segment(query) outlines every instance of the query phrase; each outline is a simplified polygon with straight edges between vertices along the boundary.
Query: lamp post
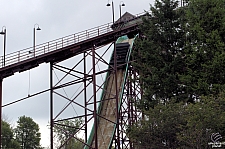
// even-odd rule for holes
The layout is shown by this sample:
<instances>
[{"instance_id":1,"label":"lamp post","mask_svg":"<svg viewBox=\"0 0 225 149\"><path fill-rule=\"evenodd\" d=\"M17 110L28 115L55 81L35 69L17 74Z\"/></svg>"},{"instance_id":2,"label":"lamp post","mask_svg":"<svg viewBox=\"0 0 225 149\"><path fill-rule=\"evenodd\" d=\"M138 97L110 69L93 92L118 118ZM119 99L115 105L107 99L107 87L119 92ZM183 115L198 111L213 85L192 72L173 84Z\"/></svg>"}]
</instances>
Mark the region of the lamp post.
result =
<instances>
[{"instance_id":1,"label":"lamp post","mask_svg":"<svg viewBox=\"0 0 225 149\"><path fill-rule=\"evenodd\" d=\"M38 24L35 24L33 30L33 48L34 58L35 56L35 30L42 30L40 29ZM36 27L37 25L37 29Z\"/></svg>"},{"instance_id":2,"label":"lamp post","mask_svg":"<svg viewBox=\"0 0 225 149\"><path fill-rule=\"evenodd\" d=\"M6 42L6 27L4 26L3 25L2 30L0 33L2 35L4 35L4 41L3 56L3 66L5 66L5 56ZM0 78L0 119L2 119L2 86L3 78ZM0 121L0 148L2 145L2 121Z\"/></svg>"},{"instance_id":3,"label":"lamp post","mask_svg":"<svg viewBox=\"0 0 225 149\"><path fill-rule=\"evenodd\" d=\"M120 1L119 9L120 11L120 23L121 21L121 7L125 6L125 5L123 1ZM121 5L121 3L122 3L122 4Z\"/></svg>"},{"instance_id":4,"label":"lamp post","mask_svg":"<svg viewBox=\"0 0 225 149\"><path fill-rule=\"evenodd\" d=\"M3 66L5 66L5 57L6 43L6 27L4 26L3 25L2 30L0 33L2 35L4 35L4 42L3 55Z\"/></svg>"},{"instance_id":5,"label":"lamp post","mask_svg":"<svg viewBox=\"0 0 225 149\"><path fill-rule=\"evenodd\" d=\"M114 23L114 5L112 0L112 9L113 21L113 25ZM111 6L108 0L108 4L105 6Z\"/></svg>"}]
</instances>

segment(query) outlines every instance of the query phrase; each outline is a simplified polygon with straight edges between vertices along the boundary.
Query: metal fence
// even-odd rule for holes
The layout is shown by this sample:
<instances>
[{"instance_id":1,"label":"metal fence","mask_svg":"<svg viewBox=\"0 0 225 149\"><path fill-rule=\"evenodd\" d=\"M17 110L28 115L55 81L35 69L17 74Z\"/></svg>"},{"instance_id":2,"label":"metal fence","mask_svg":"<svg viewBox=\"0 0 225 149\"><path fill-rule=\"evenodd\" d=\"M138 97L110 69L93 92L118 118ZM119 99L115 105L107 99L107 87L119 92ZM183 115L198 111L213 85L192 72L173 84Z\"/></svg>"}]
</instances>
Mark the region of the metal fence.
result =
<instances>
[{"instance_id":1,"label":"metal fence","mask_svg":"<svg viewBox=\"0 0 225 149\"><path fill-rule=\"evenodd\" d=\"M18 62L24 61L50 52L53 51L72 45L86 40L89 39L105 34L113 31L111 27L114 24L110 23L109 23L93 28L80 32L70 35L54 40L41 44L34 46L36 47L31 47L15 52L5 55L5 66L4 65L4 58L2 55L0 58L0 68L7 66L14 64ZM144 14L146 12L138 14L135 16L138 17ZM132 25L128 25L128 26L132 26L135 24L130 24ZM130 21L125 22L126 23Z\"/></svg>"}]
</instances>

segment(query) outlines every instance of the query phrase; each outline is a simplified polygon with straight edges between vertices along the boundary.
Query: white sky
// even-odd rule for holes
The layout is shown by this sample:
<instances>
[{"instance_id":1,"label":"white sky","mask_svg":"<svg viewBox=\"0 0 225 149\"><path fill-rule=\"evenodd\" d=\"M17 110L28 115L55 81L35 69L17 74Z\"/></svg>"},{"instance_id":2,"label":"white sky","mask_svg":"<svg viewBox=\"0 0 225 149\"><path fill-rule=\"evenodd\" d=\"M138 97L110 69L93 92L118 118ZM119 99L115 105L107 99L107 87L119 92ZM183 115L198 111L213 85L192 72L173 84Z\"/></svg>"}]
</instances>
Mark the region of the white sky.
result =
<instances>
[{"instance_id":1,"label":"white sky","mask_svg":"<svg viewBox=\"0 0 225 149\"><path fill-rule=\"evenodd\" d=\"M112 12L111 7L106 7L108 0L56 0L0 0L0 32L2 26L6 26L7 30L6 54L27 48L33 46L33 28L35 23L39 24L41 31L36 31L36 44L40 44L46 42L95 27L108 23L112 21ZM49 121L49 92L44 94L10 106L3 108L3 114L7 116L11 121L11 123L15 125L18 118L23 115L31 117L35 122L39 124L40 130L42 137L41 144L44 146L48 146L50 141L49 132L47 125ZM3 80L3 105L12 101L28 96L29 78L29 71L18 73ZM38 92L49 88L49 64L43 64L38 67L30 71L30 94ZM150 6L149 4L153 4L154 0L123 0L126 6L122 8L122 14L127 11L134 15L142 12L145 10L149 10ZM114 0L115 14L115 20L117 20L119 16L119 8L120 0ZM0 55L3 55L3 36L0 36Z\"/></svg>"}]
</instances>

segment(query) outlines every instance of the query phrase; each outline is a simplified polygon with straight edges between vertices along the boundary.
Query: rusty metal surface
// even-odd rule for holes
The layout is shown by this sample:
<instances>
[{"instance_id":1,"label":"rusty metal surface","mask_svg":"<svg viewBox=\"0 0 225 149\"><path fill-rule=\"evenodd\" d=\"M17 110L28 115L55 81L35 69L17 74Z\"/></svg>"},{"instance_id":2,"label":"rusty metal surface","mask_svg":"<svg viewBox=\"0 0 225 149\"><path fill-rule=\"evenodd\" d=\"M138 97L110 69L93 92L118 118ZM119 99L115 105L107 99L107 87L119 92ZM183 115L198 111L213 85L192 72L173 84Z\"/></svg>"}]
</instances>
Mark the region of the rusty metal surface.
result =
<instances>
[{"instance_id":1,"label":"rusty metal surface","mask_svg":"<svg viewBox=\"0 0 225 149\"><path fill-rule=\"evenodd\" d=\"M120 149L133 149L134 146L125 133L125 126L133 124L137 120L139 112L135 108L135 104L133 103L138 97L138 83L132 83L129 79L135 79L136 73L132 70L132 66L129 65L129 58L126 58L128 63L124 62L128 67L122 67L121 65L117 65L118 70L116 76L114 73L115 71L112 65L114 64L106 63L109 68L101 70L94 69L98 67L98 62L100 61L104 62L103 56L105 53L98 54L97 50L93 48L91 51L83 52L83 58L81 58L76 62L72 68L68 68L55 63L53 66L54 70L58 70L61 72L65 73L61 79L57 79L54 86L52 94L58 95L64 99L69 101L67 105L54 116L51 120L56 128L59 121L63 121L59 117L71 104L76 105L85 111L76 116L68 117L64 120L80 118L84 118L85 122L82 126L67 139L59 148L63 148L67 142L71 139L75 139L80 140L74 135L80 131L84 131L85 135L85 139L82 141L85 149L110 149L112 144L117 147L120 145L122 148ZM76 94L73 98L69 98L59 92L59 89L68 86L73 85L78 84L84 86ZM107 73L104 83L100 84L96 83L96 78L98 78L98 75ZM92 129L91 137L90 142L87 135L89 126L88 125L92 120L94 123ZM92 64L90 69L86 70L87 64L85 59L92 58ZM129 38L119 37L124 39L122 40L117 40L117 42L129 42L130 46L132 43L132 39L127 39ZM76 68L80 63L84 63L83 72L77 71ZM69 74L73 76L72 81L66 82L61 81L66 78ZM118 91L119 97L119 107L116 102L116 88ZM103 91L99 101L96 96L101 89ZM84 103L76 101L83 93L83 97ZM87 92L88 86L93 90L90 97ZM114 55L111 55L111 59L113 59ZM101 105L97 109L96 105ZM119 130L119 134L115 133ZM118 139L121 143L117 143ZM109 47L106 51L110 49L110 45ZM117 105L119 108L116 108ZM131 52L129 49L129 53ZM119 128L117 127L119 124Z\"/></svg>"},{"instance_id":2,"label":"rusty metal surface","mask_svg":"<svg viewBox=\"0 0 225 149\"><path fill-rule=\"evenodd\" d=\"M86 50L90 50L93 45L97 47L108 44L113 41L118 37L127 34L131 32L136 32L138 29L138 24L133 24L120 29L121 30L115 30L113 31L110 27L110 23L102 26L95 28L82 32L68 36L42 44L35 46L35 55L32 53L33 47L29 48L16 52L6 55L5 64L5 68L3 65L3 60L4 59L0 58L0 77L4 78L14 74L16 72L26 71L27 70L36 67L40 64L44 62L56 62L64 60L83 52Z\"/></svg>"},{"instance_id":3,"label":"rusty metal surface","mask_svg":"<svg viewBox=\"0 0 225 149\"><path fill-rule=\"evenodd\" d=\"M111 23L109 23L104 25L71 35L55 40L38 45L34 48L32 47L9 54L5 56L5 62L3 57L4 56L0 57L0 78L2 79L9 76L14 74L16 72L21 72L36 67L40 64L46 62L51 62L51 70L57 61L58 62L65 60L78 54L84 53L91 50L94 56L95 49L105 45L114 41L119 37L131 33L136 33L138 30L138 23L132 23L121 28L117 28L116 30L111 30ZM108 86L107 90L109 93L107 99L114 98L114 100L108 100L105 102L103 102L102 111L99 116L97 114L97 108L95 107L93 116L96 124L97 117L105 117L104 119L100 120L99 124L95 125L96 130L96 134L95 139L99 143L94 143L96 148L103 149L107 146L111 144L112 139L115 139L115 135L113 135L115 130L115 124L118 123L118 113L120 116L119 109L117 112L116 106L118 109L118 102L116 105L115 95L118 90L119 95L123 89L121 88L124 77L125 70L121 69L117 71L116 76L112 73L110 75L110 79L112 87ZM78 103L74 102L75 97L73 100L67 99L71 102L68 105L73 102L82 107L86 110L88 110L87 105L88 102L86 98L84 106ZM54 119L51 113L51 126L53 129L53 120L57 118L68 106L67 105ZM79 129L78 131L85 126L86 128L90 119L86 119L85 122L86 124ZM97 73L93 69L93 79ZM96 102L96 97L95 96L94 105L98 104ZM53 89L62 88L60 85ZM84 82L84 89L88 86ZM51 97L53 94L53 90L51 87ZM95 90L97 89L93 89L94 94L96 95ZM51 133L51 143L53 136ZM83 78L87 79L86 74ZM51 106L54 106L51 100ZM88 115L86 112L85 114L86 118ZM85 136L85 141L87 140L87 136ZM86 81L81 79L80 82ZM93 83L94 87L97 83ZM88 130L85 128L86 134ZM51 107L51 112L54 108ZM119 134L118 132L117 137L119 138ZM93 68L96 66L93 64ZM116 92L116 87L118 89ZM95 59L95 57L92 58ZM95 64L95 62L92 63ZM52 82L49 83L52 84Z\"/></svg>"},{"instance_id":4,"label":"rusty metal surface","mask_svg":"<svg viewBox=\"0 0 225 149\"><path fill-rule=\"evenodd\" d=\"M97 140L98 144L98 149L108 149L112 143L112 140L116 140L117 143L120 139L119 128L120 125L118 121L121 119L121 115L118 108L122 101L117 97L116 96L120 95L120 97L122 96L123 92L123 87L125 79L126 74L124 73L127 73L124 67L119 67L117 71L113 71L117 74L116 75L112 72L110 72L106 85L104 96L101 103L101 107L99 110L99 120L97 130L97 139L95 136L92 141L92 146L94 149L96 140ZM126 43L128 42L131 46L133 39L129 40L128 38L128 40L124 40L120 43L124 42ZM115 58L114 60L114 64L118 64L116 63L115 62ZM114 54L113 58L115 56L115 52Z\"/></svg>"},{"instance_id":5,"label":"rusty metal surface","mask_svg":"<svg viewBox=\"0 0 225 149\"><path fill-rule=\"evenodd\" d=\"M64 60L69 58L79 53L83 53L86 50L91 50L92 46L99 47L115 41L118 37L132 33L137 33L138 29L139 31L138 25L142 22L136 22L132 19L117 25L116 29L112 30L112 23L109 23L96 27L70 35L54 40L41 44L11 53L4 56L0 56L0 77L4 78L14 74L16 72L21 72L36 67L40 64L46 62L56 62ZM145 12L134 15L139 18L147 13Z\"/></svg>"}]
</instances>

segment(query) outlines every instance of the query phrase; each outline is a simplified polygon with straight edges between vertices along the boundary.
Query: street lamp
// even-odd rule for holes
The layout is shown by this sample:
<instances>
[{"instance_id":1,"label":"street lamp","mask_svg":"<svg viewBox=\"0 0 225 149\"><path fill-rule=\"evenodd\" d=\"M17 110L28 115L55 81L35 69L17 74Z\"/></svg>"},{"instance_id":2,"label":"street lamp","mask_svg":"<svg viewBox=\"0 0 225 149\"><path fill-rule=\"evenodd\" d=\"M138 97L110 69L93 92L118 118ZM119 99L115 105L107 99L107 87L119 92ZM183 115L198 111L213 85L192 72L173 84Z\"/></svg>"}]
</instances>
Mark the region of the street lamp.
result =
<instances>
[{"instance_id":1,"label":"street lamp","mask_svg":"<svg viewBox=\"0 0 225 149\"><path fill-rule=\"evenodd\" d=\"M113 25L114 23L114 5L112 0L112 8L113 20ZM111 6L109 2L109 0L108 0L108 4L105 6Z\"/></svg>"},{"instance_id":2,"label":"street lamp","mask_svg":"<svg viewBox=\"0 0 225 149\"><path fill-rule=\"evenodd\" d=\"M3 66L5 66L5 57L6 43L6 27L4 26L3 25L2 30L0 33L2 35L4 35L4 43L3 56Z\"/></svg>"},{"instance_id":3,"label":"street lamp","mask_svg":"<svg viewBox=\"0 0 225 149\"><path fill-rule=\"evenodd\" d=\"M34 36L33 41L33 46L34 58L35 56L35 29L38 30L42 30L40 29L38 24L36 24L34 25L33 34L33 38ZM37 29L36 27L37 25Z\"/></svg>"},{"instance_id":4,"label":"street lamp","mask_svg":"<svg viewBox=\"0 0 225 149\"><path fill-rule=\"evenodd\" d=\"M120 1L120 6L119 4L120 12L120 24L121 22L121 7L125 6L125 5L123 1ZM122 4L121 5L121 3L122 3Z\"/></svg>"}]
</instances>

